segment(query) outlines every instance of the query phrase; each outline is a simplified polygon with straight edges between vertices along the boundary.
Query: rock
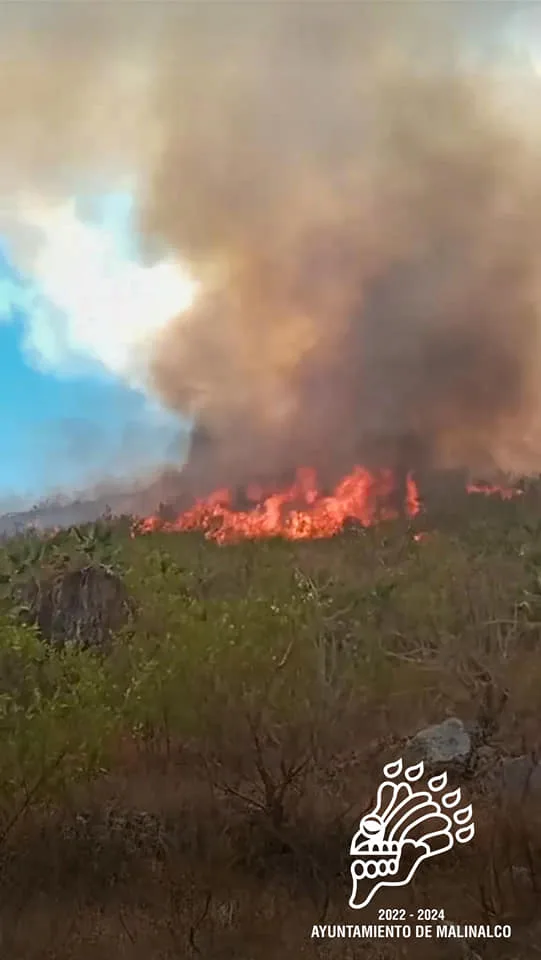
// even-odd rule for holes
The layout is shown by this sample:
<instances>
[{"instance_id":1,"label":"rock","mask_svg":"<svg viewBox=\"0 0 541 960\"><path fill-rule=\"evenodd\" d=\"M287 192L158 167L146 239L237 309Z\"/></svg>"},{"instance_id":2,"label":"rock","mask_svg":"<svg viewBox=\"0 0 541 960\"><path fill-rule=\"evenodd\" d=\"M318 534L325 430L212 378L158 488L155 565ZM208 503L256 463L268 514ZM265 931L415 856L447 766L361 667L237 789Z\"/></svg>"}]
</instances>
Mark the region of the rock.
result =
<instances>
[{"instance_id":1,"label":"rock","mask_svg":"<svg viewBox=\"0 0 541 960\"><path fill-rule=\"evenodd\" d=\"M517 757L507 757L502 760L500 774L500 784L503 800L512 801L520 800L533 795L539 796L541 792L541 764L529 756L521 756Z\"/></svg>"},{"instance_id":2,"label":"rock","mask_svg":"<svg viewBox=\"0 0 541 960\"><path fill-rule=\"evenodd\" d=\"M126 624L133 608L127 589L121 578L102 565L92 564L80 569L66 571L44 580L33 580L26 584L19 598L25 605L23 617L26 621L37 625L43 638L56 645L74 644L82 648L104 649L114 633Z\"/></svg>"},{"instance_id":3,"label":"rock","mask_svg":"<svg viewBox=\"0 0 541 960\"><path fill-rule=\"evenodd\" d=\"M426 728L418 732L408 743L406 749L407 763L423 760L431 768L442 766L465 768L469 761L473 750L473 742L471 734L460 719L452 716L441 723Z\"/></svg>"}]
</instances>

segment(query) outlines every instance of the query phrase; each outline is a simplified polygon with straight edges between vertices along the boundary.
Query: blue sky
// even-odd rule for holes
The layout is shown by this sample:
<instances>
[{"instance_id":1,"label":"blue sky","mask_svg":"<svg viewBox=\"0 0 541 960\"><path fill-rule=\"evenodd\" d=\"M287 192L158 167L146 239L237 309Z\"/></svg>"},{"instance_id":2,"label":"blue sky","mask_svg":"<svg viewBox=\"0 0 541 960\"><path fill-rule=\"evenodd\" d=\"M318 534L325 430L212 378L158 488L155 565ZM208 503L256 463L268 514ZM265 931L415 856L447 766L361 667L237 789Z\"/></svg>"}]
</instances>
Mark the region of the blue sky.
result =
<instances>
[{"instance_id":1,"label":"blue sky","mask_svg":"<svg viewBox=\"0 0 541 960\"><path fill-rule=\"evenodd\" d=\"M141 393L129 387L94 361L55 369L35 362L28 350L27 337L32 279L21 276L10 261L8 246L3 244L0 250L0 509L14 497L34 500L53 491L78 489L107 477L132 476L174 458L181 448L182 429L176 419L162 411Z\"/></svg>"}]
</instances>

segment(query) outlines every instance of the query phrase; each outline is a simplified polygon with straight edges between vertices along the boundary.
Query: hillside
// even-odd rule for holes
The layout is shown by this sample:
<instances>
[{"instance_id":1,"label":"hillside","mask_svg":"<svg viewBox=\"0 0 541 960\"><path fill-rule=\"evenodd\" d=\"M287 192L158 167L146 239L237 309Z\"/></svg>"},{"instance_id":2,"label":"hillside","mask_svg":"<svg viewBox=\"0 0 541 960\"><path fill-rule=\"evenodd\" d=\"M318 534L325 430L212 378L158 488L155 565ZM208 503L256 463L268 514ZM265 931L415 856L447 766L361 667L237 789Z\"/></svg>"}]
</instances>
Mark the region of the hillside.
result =
<instances>
[{"instance_id":1,"label":"hillside","mask_svg":"<svg viewBox=\"0 0 541 960\"><path fill-rule=\"evenodd\" d=\"M311 957L530 958L539 944L538 895L541 867L535 759L540 742L541 518L537 488L513 500L471 495L453 509L351 531L327 540L291 542L276 539L219 546L196 533L133 535L129 517L43 535L30 532L7 540L1 545L2 627L0 636L1 889L0 911L3 957L30 960L205 957L210 960ZM374 799L384 763L403 753L414 734L451 716L460 719L471 738L471 751L449 774L475 808L474 842L422 866L409 887L380 892L364 911L350 911L349 845L360 819ZM439 908L454 923L510 923L513 940L476 941L471 947L457 941L313 940L313 924L373 923L382 908ZM512 772L531 766L534 775L528 796L517 791Z\"/></svg>"}]
</instances>

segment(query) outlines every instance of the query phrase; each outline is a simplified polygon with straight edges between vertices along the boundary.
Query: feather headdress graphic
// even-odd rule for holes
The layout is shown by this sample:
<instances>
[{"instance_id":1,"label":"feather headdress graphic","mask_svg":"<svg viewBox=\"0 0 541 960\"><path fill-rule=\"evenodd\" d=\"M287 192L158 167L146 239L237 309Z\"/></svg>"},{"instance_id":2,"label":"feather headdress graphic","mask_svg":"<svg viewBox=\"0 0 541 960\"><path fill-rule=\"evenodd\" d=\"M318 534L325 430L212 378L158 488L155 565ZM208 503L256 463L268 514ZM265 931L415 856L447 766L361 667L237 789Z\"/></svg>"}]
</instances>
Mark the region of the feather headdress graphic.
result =
<instances>
[{"instance_id":1,"label":"feather headdress graphic","mask_svg":"<svg viewBox=\"0 0 541 960\"><path fill-rule=\"evenodd\" d=\"M475 833L471 803L461 807L462 796L460 788L444 793L447 786L447 772L428 779L427 789L415 786L424 776L424 762L405 768L401 759L383 767L385 779L378 788L376 804L372 810L362 818L350 845L350 855L355 858L351 864L352 890L349 904L352 909L360 909L366 906L382 886L395 887L407 885L422 862L450 850L456 842L464 844L470 841ZM403 772L404 779L398 779Z\"/></svg>"}]
</instances>

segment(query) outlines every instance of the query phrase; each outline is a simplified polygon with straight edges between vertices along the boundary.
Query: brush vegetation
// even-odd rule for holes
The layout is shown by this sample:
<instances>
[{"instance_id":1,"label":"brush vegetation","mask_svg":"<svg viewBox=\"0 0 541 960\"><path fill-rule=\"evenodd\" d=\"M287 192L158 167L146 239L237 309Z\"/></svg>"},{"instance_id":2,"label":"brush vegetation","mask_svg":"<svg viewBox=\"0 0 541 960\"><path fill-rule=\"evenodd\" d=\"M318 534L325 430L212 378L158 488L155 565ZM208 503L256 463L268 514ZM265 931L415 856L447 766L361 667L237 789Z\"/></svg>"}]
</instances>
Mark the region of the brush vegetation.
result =
<instances>
[{"instance_id":1,"label":"brush vegetation","mask_svg":"<svg viewBox=\"0 0 541 960\"><path fill-rule=\"evenodd\" d=\"M289 542L278 539L219 546L197 534L133 535L131 519L106 517L96 524L49 534L27 531L0 543L0 929L5 958L184 958L365 957L370 958L466 956L443 942L311 941L313 923L371 923L382 906L439 907L456 923L513 923L513 941L473 946L488 958L528 958L539 941L538 886L541 881L541 835L527 797L511 814L489 791L491 768L505 755L535 754L540 742L541 674L541 502L535 485L510 502L477 494L417 518L350 530L332 540ZM476 807L476 842L423 867L408 890L380 894L360 919L349 910L349 841L372 798L386 758L420 728L453 714L485 730L485 766L463 786Z\"/></svg>"}]
</instances>

